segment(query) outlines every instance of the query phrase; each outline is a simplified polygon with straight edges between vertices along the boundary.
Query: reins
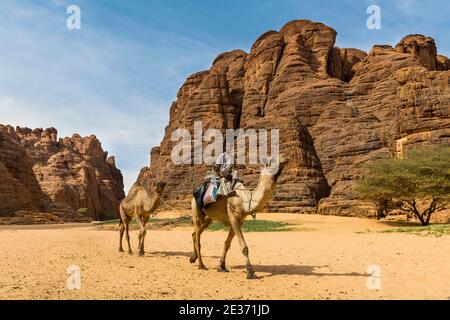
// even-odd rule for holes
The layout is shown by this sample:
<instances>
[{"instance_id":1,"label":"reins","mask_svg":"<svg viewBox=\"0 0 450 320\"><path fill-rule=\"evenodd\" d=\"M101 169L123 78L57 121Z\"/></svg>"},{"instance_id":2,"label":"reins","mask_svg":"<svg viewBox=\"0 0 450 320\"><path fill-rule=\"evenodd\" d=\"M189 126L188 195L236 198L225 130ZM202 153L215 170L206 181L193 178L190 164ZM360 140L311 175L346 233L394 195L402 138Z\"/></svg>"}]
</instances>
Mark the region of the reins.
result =
<instances>
[{"instance_id":1,"label":"reins","mask_svg":"<svg viewBox=\"0 0 450 320\"><path fill-rule=\"evenodd\" d=\"M251 212L251 206L253 194L253 192L250 192L250 200L247 202L249 203L248 208L249 213L250 213L254 220L256 220L256 212Z\"/></svg>"},{"instance_id":2,"label":"reins","mask_svg":"<svg viewBox=\"0 0 450 320\"><path fill-rule=\"evenodd\" d=\"M159 199L167 208L172 210L176 212L181 216L185 216L187 214L182 213L182 211L181 210L174 207L170 205L162 199L162 198L158 193L157 196Z\"/></svg>"}]
</instances>

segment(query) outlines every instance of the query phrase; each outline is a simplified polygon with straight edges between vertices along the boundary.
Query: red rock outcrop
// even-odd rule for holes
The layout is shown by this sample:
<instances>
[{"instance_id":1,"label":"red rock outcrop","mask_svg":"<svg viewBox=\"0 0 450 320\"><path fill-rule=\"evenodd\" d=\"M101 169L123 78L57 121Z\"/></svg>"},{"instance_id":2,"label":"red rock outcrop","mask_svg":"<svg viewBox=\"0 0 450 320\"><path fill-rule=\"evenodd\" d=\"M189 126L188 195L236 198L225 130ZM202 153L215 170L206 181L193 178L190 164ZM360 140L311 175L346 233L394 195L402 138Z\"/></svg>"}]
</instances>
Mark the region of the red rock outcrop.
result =
<instances>
[{"instance_id":1,"label":"red rock outcrop","mask_svg":"<svg viewBox=\"0 0 450 320\"><path fill-rule=\"evenodd\" d=\"M122 175L115 165L114 157L108 157L97 138L93 136L83 138L76 134L71 137L57 139L57 129L34 129L6 126L0 125L0 215L11 215L19 211L32 212L44 212L53 213L69 218L76 215L79 208L85 215L95 219L104 219L118 217L118 203L124 196Z\"/></svg>"},{"instance_id":2,"label":"red rock outcrop","mask_svg":"<svg viewBox=\"0 0 450 320\"><path fill-rule=\"evenodd\" d=\"M280 178L278 190L267 208L272 211L299 212L310 209L323 214L358 215L375 215L376 209L371 204L357 200L352 192L352 181L361 177L358 164L387 156L421 144L438 143L450 143L450 117L449 60L443 56L439 56L433 39L420 35L411 35L403 38L395 48L388 45L375 45L368 55L359 49L335 48L336 31L326 25L306 20L288 22L280 31L269 31L257 39L248 54L240 50L223 53L216 58L210 69L190 76L179 91L170 111L170 120L160 146L151 150L151 170L140 175L139 180L163 179L167 182L166 195L173 200L187 199L192 191L202 180L207 166L191 165L175 166L169 157L176 142L170 141L174 129L185 128L193 132L193 121L202 120L203 130L214 128L223 131L228 128L240 129L276 128L280 129L280 151L291 159L290 165ZM240 173L245 184L254 185L257 177L255 173L241 168Z\"/></svg>"}]
</instances>

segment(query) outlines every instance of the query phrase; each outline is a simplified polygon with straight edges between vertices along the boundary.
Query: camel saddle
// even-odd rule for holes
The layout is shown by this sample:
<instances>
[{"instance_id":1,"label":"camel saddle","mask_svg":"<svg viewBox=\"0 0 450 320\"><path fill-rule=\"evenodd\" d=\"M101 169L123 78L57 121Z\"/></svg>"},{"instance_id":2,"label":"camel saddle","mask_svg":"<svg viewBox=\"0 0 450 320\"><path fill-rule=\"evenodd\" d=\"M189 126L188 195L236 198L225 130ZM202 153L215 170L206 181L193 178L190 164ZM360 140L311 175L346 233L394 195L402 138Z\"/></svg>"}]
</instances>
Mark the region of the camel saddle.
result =
<instances>
[{"instance_id":1,"label":"camel saddle","mask_svg":"<svg viewBox=\"0 0 450 320\"><path fill-rule=\"evenodd\" d=\"M214 203L217 199L217 194L220 182L219 183L219 179L207 179L201 186L194 190L193 195L196 201L197 206L201 211L204 207L205 209L209 203Z\"/></svg>"}]
</instances>

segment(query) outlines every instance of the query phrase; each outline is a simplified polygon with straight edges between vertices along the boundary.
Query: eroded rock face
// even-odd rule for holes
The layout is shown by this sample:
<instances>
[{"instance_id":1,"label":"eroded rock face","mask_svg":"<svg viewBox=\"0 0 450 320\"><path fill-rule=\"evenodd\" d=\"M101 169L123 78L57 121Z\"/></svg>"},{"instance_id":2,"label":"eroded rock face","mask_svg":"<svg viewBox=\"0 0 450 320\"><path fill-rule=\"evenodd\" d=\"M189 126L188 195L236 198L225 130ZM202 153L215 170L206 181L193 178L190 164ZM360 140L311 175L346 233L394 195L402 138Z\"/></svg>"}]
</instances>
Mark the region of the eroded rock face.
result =
<instances>
[{"instance_id":1,"label":"eroded rock face","mask_svg":"<svg viewBox=\"0 0 450 320\"><path fill-rule=\"evenodd\" d=\"M93 136L83 138L76 134L71 137L57 139L57 129L34 129L6 126L0 125L0 215L10 215L19 211L59 213L68 216L75 215L78 209L84 208L85 214L95 219L104 219L118 217L118 203L124 196L122 175L115 165L114 157L108 157L97 138Z\"/></svg>"},{"instance_id":2,"label":"eroded rock face","mask_svg":"<svg viewBox=\"0 0 450 320\"><path fill-rule=\"evenodd\" d=\"M49 203L48 197L43 193L34 173L33 169L33 165L31 160L23 148L14 141L18 138L16 133L12 127L6 127L0 126L0 214L5 214L12 213L19 210L43 210Z\"/></svg>"},{"instance_id":3,"label":"eroded rock face","mask_svg":"<svg viewBox=\"0 0 450 320\"><path fill-rule=\"evenodd\" d=\"M429 70L436 70L437 66L437 51L434 39L417 34L413 35L409 35L403 38L396 46L395 51L399 53L407 53L419 59L422 65Z\"/></svg>"},{"instance_id":4,"label":"eroded rock face","mask_svg":"<svg viewBox=\"0 0 450 320\"><path fill-rule=\"evenodd\" d=\"M395 48L388 45L375 45L368 55L359 49L335 48L336 31L326 25L305 20L288 22L280 31L268 31L256 40L248 54L239 50L222 54L215 60L211 69L190 76L180 90L170 112L170 120L160 146L153 149L150 170L145 174L141 174L139 180L162 179L167 182L166 195L173 200L188 199L192 191L203 179L207 166L175 166L169 156L175 143L171 141L171 133L178 128L186 128L192 132L194 120L202 120L204 130L211 128L223 130L229 128L240 129L276 128L280 129L280 151L292 160L280 179L276 193L268 205L269 210L287 212L312 211L327 214L372 216L378 211L372 204L358 201L352 191L353 181L362 177L358 165L364 162L385 157L422 144L439 143L450 143L450 116L449 61L446 57L437 55L434 39L419 35L411 35L403 38ZM250 187L256 184L257 176L254 172L240 168L241 179Z\"/></svg>"}]
</instances>

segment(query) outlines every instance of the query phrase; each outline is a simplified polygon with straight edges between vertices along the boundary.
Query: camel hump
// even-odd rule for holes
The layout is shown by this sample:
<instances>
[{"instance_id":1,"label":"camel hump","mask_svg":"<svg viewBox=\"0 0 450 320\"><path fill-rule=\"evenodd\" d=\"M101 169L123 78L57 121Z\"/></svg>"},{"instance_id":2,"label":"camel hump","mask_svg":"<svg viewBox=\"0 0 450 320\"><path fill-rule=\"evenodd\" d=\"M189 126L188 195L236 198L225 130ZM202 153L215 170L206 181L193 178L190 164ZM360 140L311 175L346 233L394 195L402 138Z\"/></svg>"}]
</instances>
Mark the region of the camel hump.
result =
<instances>
[{"instance_id":1,"label":"camel hump","mask_svg":"<svg viewBox=\"0 0 450 320\"><path fill-rule=\"evenodd\" d=\"M134 183L132 187L130 189L128 193L127 198L131 199L136 197L138 194L142 193L147 194L147 192L145 188L140 184L138 183Z\"/></svg>"}]
</instances>

